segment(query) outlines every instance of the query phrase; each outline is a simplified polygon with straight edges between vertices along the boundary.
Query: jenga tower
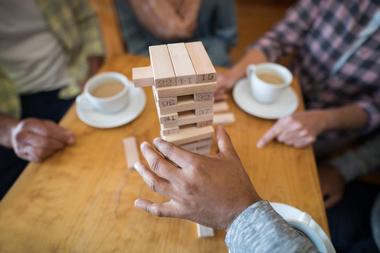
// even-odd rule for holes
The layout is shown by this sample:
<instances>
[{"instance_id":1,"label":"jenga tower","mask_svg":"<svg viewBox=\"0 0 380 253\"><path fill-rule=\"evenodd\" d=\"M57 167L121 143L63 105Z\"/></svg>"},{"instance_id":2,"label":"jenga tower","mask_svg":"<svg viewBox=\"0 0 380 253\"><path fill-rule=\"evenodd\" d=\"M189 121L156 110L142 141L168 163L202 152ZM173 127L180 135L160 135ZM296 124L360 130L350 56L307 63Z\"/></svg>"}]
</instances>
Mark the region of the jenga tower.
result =
<instances>
[{"instance_id":1,"label":"jenga tower","mask_svg":"<svg viewBox=\"0 0 380 253\"><path fill-rule=\"evenodd\" d=\"M151 66L132 69L133 80L136 86L152 86L153 93L155 100L158 116L161 127L161 138L169 142L176 144L189 151L201 154L209 154L212 143L212 136L214 131L212 126L213 120L213 114L214 92L216 88L216 72L201 41L191 43L181 43L153 46L149 47L150 58ZM197 228L200 236L204 233L209 236L213 234L213 230L202 226Z\"/></svg>"},{"instance_id":2,"label":"jenga tower","mask_svg":"<svg viewBox=\"0 0 380 253\"><path fill-rule=\"evenodd\" d=\"M213 126L212 128L214 93L216 86L216 72L206 51L201 42L194 42L190 43L181 43L153 46L149 47L151 67L133 68L133 79L136 86L145 86L152 85L153 94L155 99L158 115L161 126L161 138L167 141L180 146L187 150L201 154L209 154L212 142Z\"/></svg>"}]
</instances>

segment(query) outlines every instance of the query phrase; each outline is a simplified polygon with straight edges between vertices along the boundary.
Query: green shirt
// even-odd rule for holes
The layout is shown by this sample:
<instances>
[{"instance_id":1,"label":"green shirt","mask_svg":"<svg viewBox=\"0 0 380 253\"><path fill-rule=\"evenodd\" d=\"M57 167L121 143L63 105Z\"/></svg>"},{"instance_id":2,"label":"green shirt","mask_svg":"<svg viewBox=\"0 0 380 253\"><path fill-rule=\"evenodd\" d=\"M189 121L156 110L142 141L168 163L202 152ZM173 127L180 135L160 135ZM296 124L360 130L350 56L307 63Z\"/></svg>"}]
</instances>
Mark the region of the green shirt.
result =
<instances>
[{"instance_id":1,"label":"green shirt","mask_svg":"<svg viewBox=\"0 0 380 253\"><path fill-rule=\"evenodd\" d=\"M63 1L35 0L41 10L48 26L61 45L67 58L69 63L67 67L68 73L74 82L70 84L59 93L60 97L72 97L78 94L80 90L79 85L87 75L88 69L87 58L90 56L98 56L103 55L103 48L96 17L94 13L91 9L86 0L71 0ZM15 117L20 117L21 113L20 101L15 86L4 71L0 67L0 112Z\"/></svg>"}]
</instances>

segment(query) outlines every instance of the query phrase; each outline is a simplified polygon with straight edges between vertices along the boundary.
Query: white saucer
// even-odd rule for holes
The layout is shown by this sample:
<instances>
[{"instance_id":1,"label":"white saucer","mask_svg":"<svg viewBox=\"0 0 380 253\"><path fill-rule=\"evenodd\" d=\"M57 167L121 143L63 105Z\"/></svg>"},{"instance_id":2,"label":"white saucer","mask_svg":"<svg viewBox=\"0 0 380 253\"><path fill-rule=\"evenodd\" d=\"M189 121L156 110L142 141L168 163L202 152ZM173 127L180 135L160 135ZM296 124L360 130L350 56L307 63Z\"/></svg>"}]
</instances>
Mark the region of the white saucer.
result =
<instances>
[{"instance_id":1,"label":"white saucer","mask_svg":"<svg viewBox=\"0 0 380 253\"><path fill-rule=\"evenodd\" d=\"M291 226L305 234L313 243L319 252L326 253L334 253L336 252L330 240L326 234L318 224L313 220L311 216L304 212L292 206L282 203L270 202L270 203L274 210L288 222Z\"/></svg>"},{"instance_id":2,"label":"white saucer","mask_svg":"<svg viewBox=\"0 0 380 253\"><path fill-rule=\"evenodd\" d=\"M287 89L283 92L278 100L273 104L268 105L259 103L255 100L251 94L250 86L247 79L240 79L236 84L233 90L233 98L236 104L244 111L251 115L266 119L276 119L284 117L290 115L297 109L298 105L298 101L297 96L295 92L291 87Z\"/></svg>"},{"instance_id":3,"label":"white saucer","mask_svg":"<svg viewBox=\"0 0 380 253\"><path fill-rule=\"evenodd\" d=\"M90 105L89 106L87 100L79 98L84 94L79 95L76 100L76 109L78 117L85 123L93 127L100 128L112 128L120 126L128 123L132 121L136 118L142 113L146 103L146 96L142 88L135 88L132 83L128 83L129 90L128 97L129 101L125 109L115 113L106 114L98 111Z\"/></svg>"}]
</instances>

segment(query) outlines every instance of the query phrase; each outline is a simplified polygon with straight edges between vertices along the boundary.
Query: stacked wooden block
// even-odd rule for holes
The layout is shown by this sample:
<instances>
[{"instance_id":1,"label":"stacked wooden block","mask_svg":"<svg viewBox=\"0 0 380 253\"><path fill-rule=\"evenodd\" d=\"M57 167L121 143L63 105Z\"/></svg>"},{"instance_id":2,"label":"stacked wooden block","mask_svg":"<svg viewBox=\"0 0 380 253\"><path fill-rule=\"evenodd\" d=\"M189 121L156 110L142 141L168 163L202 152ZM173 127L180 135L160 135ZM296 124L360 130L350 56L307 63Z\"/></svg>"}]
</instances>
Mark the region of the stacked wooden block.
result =
<instances>
[{"instance_id":1,"label":"stacked wooden block","mask_svg":"<svg viewBox=\"0 0 380 253\"><path fill-rule=\"evenodd\" d=\"M133 69L133 79L136 86L145 86L152 85L153 94L155 99L158 115L161 126L161 138L167 141L178 145L187 150L201 154L209 154L212 142L213 126L213 113L214 93L216 86L216 72L206 51L201 42L194 42L190 43L179 43L164 45L153 46L149 47L151 66L147 67Z\"/></svg>"}]
</instances>

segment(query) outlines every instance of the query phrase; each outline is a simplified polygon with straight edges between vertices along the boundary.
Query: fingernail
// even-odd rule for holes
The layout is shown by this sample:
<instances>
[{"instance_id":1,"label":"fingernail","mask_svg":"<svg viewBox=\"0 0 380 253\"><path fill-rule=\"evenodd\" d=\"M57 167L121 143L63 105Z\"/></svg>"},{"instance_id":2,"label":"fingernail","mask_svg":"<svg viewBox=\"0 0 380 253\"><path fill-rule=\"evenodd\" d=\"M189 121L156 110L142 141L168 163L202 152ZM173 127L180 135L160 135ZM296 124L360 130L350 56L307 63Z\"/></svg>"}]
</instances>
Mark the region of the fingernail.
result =
<instances>
[{"instance_id":1,"label":"fingernail","mask_svg":"<svg viewBox=\"0 0 380 253\"><path fill-rule=\"evenodd\" d=\"M161 139L157 137L157 138L154 139L153 142L154 145L157 146L161 144Z\"/></svg>"},{"instance_id":2,"label":"fingernail","mask_svg":"<svg viewBox=\"0 0 380 253\"><path fill-rule=\"evenodd\" d=\"M75 143L75 137L74 136L70 136L68 139L67 143L68 141L68 145L69 143L71 145Z\"/></svg>"},{"instance_id":3,"label":"fingernail","mask_svg":"<svg viewBox=\"0 0 380 253\"><path fill-rule=\"evenodd\" d=\"M140 149L143 150L147 147L148 143L144 141L142 144L141 142Z\"/></svg>"},{"instance_id":4,"label":"fingernail","mask_svg":"<svg viewBox=\"0 0 380 253\"><path fill-rule=\"evenodd\" d=\"M142 208L143 207L141 203L140 199L136 199L134 202L135 207L140 208Z\"/></svg>"},{"instance_id":5,"label":"fingernail","mask_svg":"<svg viewBox=\"0 0 380 253\"><path fill-rule=\"evenodd\" d=\"M265 144L261 141L258 141L256 147L258 148L262 148L264 145Z\"/></svg>"}]
</instances>

